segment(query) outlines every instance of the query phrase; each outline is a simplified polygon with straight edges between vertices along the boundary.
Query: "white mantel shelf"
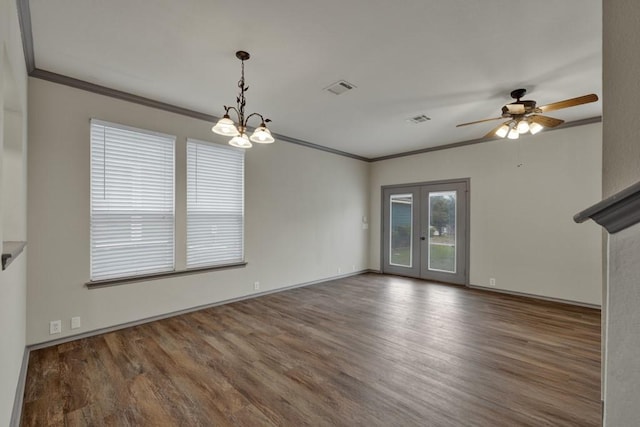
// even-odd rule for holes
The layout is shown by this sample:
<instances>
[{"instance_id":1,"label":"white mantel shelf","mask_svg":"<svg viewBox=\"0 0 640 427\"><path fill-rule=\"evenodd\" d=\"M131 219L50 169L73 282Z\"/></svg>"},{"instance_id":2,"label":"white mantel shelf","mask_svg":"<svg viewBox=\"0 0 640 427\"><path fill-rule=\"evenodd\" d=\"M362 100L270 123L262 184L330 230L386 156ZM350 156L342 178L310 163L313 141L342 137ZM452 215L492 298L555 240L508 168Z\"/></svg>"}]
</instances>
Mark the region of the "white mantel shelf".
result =
<instances>
[{"instance_id":1,"label":"white mantel shelf","mask_svg":"<svg viewBox=\"0 0 640 427\"><path fill-rule=\"evenodd\" d=\"M26 245L26 242L20 241L4 241L2 247L2 256L1 260L2 266L2 270L5 270L9 265L23 250Z\"/></svg>"},{"instance_id":2,"label":"white mantel shelf","mask_svg":"<svg viewBox=\"0 0 640 427\"><path fill-rule=\"evenodd\" d=\"M603 227L611 234L616 233L640 222L640 181L590 207L575 215L574 222L581 223L591 219Z\"/></svg>"}]
</instances>

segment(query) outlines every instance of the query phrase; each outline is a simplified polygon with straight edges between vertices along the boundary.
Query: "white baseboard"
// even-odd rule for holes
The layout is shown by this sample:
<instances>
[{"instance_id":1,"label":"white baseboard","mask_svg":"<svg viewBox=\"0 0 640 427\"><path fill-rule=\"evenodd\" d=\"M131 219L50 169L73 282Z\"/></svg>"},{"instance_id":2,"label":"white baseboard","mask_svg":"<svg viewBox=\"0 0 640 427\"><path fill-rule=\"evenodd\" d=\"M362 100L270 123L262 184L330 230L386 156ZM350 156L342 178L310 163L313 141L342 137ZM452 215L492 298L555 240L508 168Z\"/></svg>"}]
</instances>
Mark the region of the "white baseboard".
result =
<instances>
[{"instance_id":1,"label":"white baseboard","mask_svg":"<svg viewBox=\"0 0 640 427\"><path fill-rule=\"evenodd\" d=\"M599 305L564 299L551 297L542 296L540 295L527 293L514 291L482 286L475 285L466 285L470 288L480 290L505 294L549 301L554 302L583 307L596 309L601 310L601 306Z\"/></svg>"}]
</instances>

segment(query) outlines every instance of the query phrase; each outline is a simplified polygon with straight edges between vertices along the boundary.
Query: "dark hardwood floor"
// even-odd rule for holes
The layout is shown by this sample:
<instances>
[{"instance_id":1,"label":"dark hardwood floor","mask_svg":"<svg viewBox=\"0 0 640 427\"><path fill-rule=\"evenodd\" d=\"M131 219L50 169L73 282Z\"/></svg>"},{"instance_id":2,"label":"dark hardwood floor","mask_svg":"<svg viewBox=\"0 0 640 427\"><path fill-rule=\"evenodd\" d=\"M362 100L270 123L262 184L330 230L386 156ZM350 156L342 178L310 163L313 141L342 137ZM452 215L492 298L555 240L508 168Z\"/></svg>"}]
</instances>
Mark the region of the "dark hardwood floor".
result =
<instances>
[{"instance_id":1,"label":"dark hardwood floor","mask_svg":"<svg viewBox=\"0 0 640 427\"><path fill-rule=\"evenodd\" d=\"M366 274L225 305L32 352L30 358L24 402L22 424L26 426L64 425L93 426L107 425L192 426L305 426L600 426L600 314L597 310L391 276Z\"/></svg>"}]
</instances>

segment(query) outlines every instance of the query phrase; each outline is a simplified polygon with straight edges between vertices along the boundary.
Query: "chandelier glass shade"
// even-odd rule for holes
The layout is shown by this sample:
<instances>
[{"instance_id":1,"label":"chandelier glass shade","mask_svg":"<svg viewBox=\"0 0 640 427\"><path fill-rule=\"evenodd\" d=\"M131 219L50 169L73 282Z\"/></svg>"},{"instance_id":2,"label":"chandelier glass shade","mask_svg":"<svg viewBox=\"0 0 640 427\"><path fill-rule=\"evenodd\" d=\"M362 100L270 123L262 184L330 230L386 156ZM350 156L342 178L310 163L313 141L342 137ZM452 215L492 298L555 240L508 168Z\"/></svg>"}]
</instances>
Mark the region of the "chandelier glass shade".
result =
<instances>
[{"instance_id":1,"label":"chandelier glass shade","mask_svg":"<svg viewBox=\"0 0 640 427\"><path fill-rule=\"evenodd\" d=\"M236 57L241 60L241 78L238 83L239 90L239 94L236 99L236 106L224 106L225 112L224 116L212 127L212 131L217 134L230 137L229 144L236 147L243 148L248 148L252 147L252 142L267 144L275 141L266 125L271 119L265 119L260 113L251 113L245 117L245 111L246 101L245 94L249 87L245 85L244 70L244 62L250 58L250 54L244 51L236 51ZM255 116L261 119L260 125L253 132L249 138L246 133L248 129L247 124L249 119ZM232 110L237 116L237 122L233 122L229 114Z\"/></svg>"},{"instance_id":2,"label":"chandelier glass shade","mask_svg":"<svg viewBox=\"0 0 640 427\"><path fill-rule=\"evenodd\" d=\"M235 136L239 136L240 134L234 122L230 119L228 115L226 115L220 119L212 129L213 132L222 135L234 137Z\"/></svg>"},{"instance_id":3,"label":"chandelier glass shade","mask_svg":"<svg viewBox=\"0 0 640 427\"><path fill-rule=\"evenodd\" d=\"M230 145L240 148L249 148L253 145L252 144L246 134L241 134L243 135L238 135L233 137L229 142Z\"/></svg>"}]
</instances>

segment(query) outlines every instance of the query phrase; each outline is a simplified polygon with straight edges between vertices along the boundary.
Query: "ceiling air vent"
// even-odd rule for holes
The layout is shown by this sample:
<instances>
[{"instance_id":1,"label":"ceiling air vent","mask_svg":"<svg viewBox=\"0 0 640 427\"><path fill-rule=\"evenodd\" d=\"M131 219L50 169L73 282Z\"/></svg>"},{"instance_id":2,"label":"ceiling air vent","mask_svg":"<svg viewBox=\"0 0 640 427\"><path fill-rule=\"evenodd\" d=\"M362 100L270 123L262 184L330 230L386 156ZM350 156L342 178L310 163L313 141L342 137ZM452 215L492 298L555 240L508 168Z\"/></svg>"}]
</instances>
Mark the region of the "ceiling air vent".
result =
<instances>
[{"instance_id":1,"label":"ceiling air vent","mask_svg":"<svg viewBox=\"0 0 640 427\"><path fill-rule=\"evenodd\" d=\"M408 119L406 120L415 124L423 123L424 122L429 121L432 119L430 118L423 114L424 115L419 115Z\"/></svg>"},{"instance_id":2,"label":"ceiling air vent","mask_svg":"<svg viewBox=\"0 0 640 427\"><path fill-rule=\"evenodd\" d=\"M336 82L325 88L325 90L326 90L336 95L339 95L352 89L356 88L356 86L350 83L343 80L339 80L341 81Z\"/></svg>"}]
</instances>

